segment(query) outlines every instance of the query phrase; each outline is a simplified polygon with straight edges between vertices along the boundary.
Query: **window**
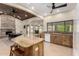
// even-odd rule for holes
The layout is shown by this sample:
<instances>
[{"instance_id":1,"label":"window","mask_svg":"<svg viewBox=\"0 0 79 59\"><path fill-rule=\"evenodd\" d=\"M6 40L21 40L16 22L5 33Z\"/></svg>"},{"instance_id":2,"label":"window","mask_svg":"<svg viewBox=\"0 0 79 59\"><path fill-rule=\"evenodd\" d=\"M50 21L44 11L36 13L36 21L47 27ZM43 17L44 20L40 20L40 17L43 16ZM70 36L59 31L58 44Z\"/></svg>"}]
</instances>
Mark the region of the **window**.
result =
<instances>
[{"instance_id":1,"label":"window","mask_svg":"<svg viewBox=\"0 0 79 59\"><path fill-rule=\"evenodd\" d=\"M65 32L73 32L73 22L71 21L67 21L69 22L65 22Z\"/></svg>"},{"instance_id":2,"label":"window","mask_svg":"<svg viewBox=\"0 0 79 59\"><path fill-rule=\"evenodd\" d=\"M60 22L56 24L56 32L64 32L65 30L64 31L65 25L64 27L64 22Z\"/></svg>"},{"instance_id":3,"label":"window","mask_svg":"<svg viewBox=\"0 0 79 59\"><path fill-rule=\"evenodd\" d=\"M47 24L47 29L48 31L61 32L73 32L73 21L71 19L70 21L66 21L56 22L52 22Z\"/></svg>"}]
</instances>

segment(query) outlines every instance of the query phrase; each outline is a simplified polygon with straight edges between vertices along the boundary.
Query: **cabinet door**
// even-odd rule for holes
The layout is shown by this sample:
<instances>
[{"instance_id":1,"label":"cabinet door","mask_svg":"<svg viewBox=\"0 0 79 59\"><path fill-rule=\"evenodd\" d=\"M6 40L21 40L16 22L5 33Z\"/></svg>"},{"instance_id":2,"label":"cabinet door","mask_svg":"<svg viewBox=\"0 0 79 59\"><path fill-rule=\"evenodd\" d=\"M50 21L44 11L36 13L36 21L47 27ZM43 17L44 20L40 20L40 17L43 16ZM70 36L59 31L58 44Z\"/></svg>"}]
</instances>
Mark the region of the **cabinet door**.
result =
<instances>
[{"instance_id":1,"label":"cabinet door","mask_svg":"<svg viewBox=\"0 0 79 59\"><path fill-rule=\"evenodd\" d=\"M43 41L39 43L38 43L33 46L33 51L32 49L33 52L33 56L43 56L44 54L44 42Z\"/></svg>"},{"instance_id":2,"label":"cabinet door","mask_svg":"<svg viewBox=\"0 0 79 59\"><path fill-rule=\"evenodd\" d=\"M72 43L73 39L71 35L66 35L62 36L63 41L62 44L69 47L72 47L73 44Z\"/></svg>"},{"instance_id":3,"label":"cabinet door","mask_svg":"<svg viewBox=\"0 0 79 59\"><path fill-rule=\"evenodd\" d=\"M52 42L58 44L62 44L61 41L62 43L61 38L61 37L58 33L57 35L53 35L52 38Z\"/></svg>"},{"instance_id":4,"label":"cabinet door","mask_svg":"<svg viewBox=\"0 0 79 59\"><path fill-rule=\"evenodd\" d=\"M56 35L52 34L51 35L51 41L50 39L51 43L56 43L56 37L57 39Z\"/></svg>"},{"instance_id":5,"label":"cabinet door","mask_svg":"<svg viewBox=\"0 0 79 59\"><path fill-rule=\"evenodd\" d=\"M44 42L40 42L39 45L39 56L44 56Z\"/></svg>"},{"instance_id":6,"label":"cabinet door","mask_svg":"<svg viewBox=\"0 0 79 59\"><path fill-rule=\"evenodd\" d=\"M45 33L40 33L40 38L45 38Z\"/></svg>"},{"instance_id":7,"label":"cabinet door","mask_svg":"<svg viewBox=\"0 0 79 59\"><path fill-rule=\"evenodd\" d=\"M33 53L33 56L38 56L39 54L39 45L37 44L33 46L33 51L32 49Z\"/></svg>"}]
</instances>

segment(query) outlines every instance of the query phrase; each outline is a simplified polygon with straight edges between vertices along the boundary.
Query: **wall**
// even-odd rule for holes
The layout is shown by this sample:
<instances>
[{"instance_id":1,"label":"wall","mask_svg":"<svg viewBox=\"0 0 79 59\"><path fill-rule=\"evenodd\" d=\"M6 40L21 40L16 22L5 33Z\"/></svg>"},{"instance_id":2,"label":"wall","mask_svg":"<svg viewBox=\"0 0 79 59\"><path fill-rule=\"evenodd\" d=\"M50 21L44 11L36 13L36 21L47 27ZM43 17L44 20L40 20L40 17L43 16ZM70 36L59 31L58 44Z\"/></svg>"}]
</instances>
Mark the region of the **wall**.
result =
<instances>
[{"instance_id":1,"label":"wall","mask_svg":"<svg viewBox=\"0 0 79 59\"><path fill-rule=\"evenodd\" d=\"M47 31L47 23L50 22L55 22L68 20L74 20L75 14L74 16L75 10L71 10L71 11L61 13L54 15L50 15L52 16L45 17L44 22L44 31Z\"/></svg>"},{"instance_id":2,"label":"wall","mask_svg":"<svg viewBox=\"0 0 79 59\"><path fill-rule=\"evenodd\" d=\"M24 22L18 19L15 19L15 23L16 33L23 33L23 23L21 22Z\"/></svg>"},{"instance_id":3,"label":"wall","mask_svg":"<svg viewBox=\"0 0 79 59\"><path fill-rule=\"evenodd\" d=\"M23 25L28 25L29 24L31 28L31 25L38 25L43 23L43 20L41 18L37 17L32 17L34 18L27 19L23 21ZM26 29L23 29L24 33L26 33ZM30 28L30 30L31 30L31 29Z\"/></svg>"},{"instance_id":4,"label":"wall","mask_svg":"<svg viewBox=\"0 0 79 59\"><path fill-rule=\"evenodd\" d=\"M0 18L0 29L1 27L1 16Z\"/></svg>"},{"instance_id":5,"label":"wall","mask_svg":"<svg viewBox=\"0 0 79 59\"><path fill-rule=\"evenodd\" d=\"M22 24L23 24L21 20L18 19L8 15L0 15L0 30L1 28L1 17L7 17L11 19L15 20L15 26L14 24L15 28L16 33L21 33L19 32L23 31L23 27Z\"/></svg>"},{"instance_id":6,"label":"wall","mask_svg":"<svg viewBox=\"0 0 79 59\"><path fill-rule=\"evenodd\" d=\"M76 14L74 24L74 34L73 37L74 35L73 45L74 49L73 47L73 55L78 56L79 56L79 4L77 4L75 11L76 11L75 16Z\"/></svg>"}]
</instances>

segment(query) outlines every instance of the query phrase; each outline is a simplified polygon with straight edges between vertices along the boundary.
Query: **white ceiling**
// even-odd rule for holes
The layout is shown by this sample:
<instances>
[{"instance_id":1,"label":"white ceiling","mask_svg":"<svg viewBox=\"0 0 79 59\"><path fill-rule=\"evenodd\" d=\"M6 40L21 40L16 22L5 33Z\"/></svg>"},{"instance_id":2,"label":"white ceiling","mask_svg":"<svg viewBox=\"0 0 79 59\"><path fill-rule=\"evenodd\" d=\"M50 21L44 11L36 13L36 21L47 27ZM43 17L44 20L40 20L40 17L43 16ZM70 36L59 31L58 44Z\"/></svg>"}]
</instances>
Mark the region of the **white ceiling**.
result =
<instances>
[{"instance_id":1,"label":"white ceiling","mask_svg":"<svg viewBox=\"0 0 79 59\"><path fill-rule=\"evenodd\" d=\"M26 8L28 8L40 15L42 16L46 16L51 15L50 10L51 12L51 3L20 3L17 5L20 5ZM53 10L53 13L51 14L54 14L62 12L70 11L75 8L76 4L74 3L68 3L67 7L60 8ZM63 4L64 3L56 3L56 6Z\"/></svg>"},{"instance_id":2,"label":"white ceiling","mask_svg":"<svg viewBox=\"0 0 79 59\"><path fill-rule=\"evenodd\" d=\"M51 3L4 3L8 5L9 5L22 9L31 13L41 18L42 19L44 19L44 16L50 16L51 15L60 13L73 10L74 8L75 10L76 3L67 3L67 7L58 8L53 10L53 13L50 13L52 8L50 7L52 6ZM56 3L56 6L63 4L64 3Z\"/></svg>"}]
</instances>

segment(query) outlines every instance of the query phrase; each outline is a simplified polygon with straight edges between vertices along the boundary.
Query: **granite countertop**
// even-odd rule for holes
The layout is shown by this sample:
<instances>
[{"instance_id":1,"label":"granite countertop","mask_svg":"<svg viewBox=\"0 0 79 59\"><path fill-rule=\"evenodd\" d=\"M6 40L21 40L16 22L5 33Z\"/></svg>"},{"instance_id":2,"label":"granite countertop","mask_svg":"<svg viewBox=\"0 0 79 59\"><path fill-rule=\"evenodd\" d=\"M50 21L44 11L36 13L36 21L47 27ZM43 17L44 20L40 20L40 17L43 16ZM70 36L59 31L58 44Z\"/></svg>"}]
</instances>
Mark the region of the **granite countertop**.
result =
<instances>
[{"instance_id":1,"label":"granite countertop","mask_svg":"<svg viewBox=\"0 0 79 59\"><path fill-rule=\"evenodd\" d=\"M24 36L22 35L17 37L11 40L16 43L22 47L26 48L38 43L42 41L44 41L44 39L43 38L39 38L34 36Z\"/></svg>"}]
</instances>

